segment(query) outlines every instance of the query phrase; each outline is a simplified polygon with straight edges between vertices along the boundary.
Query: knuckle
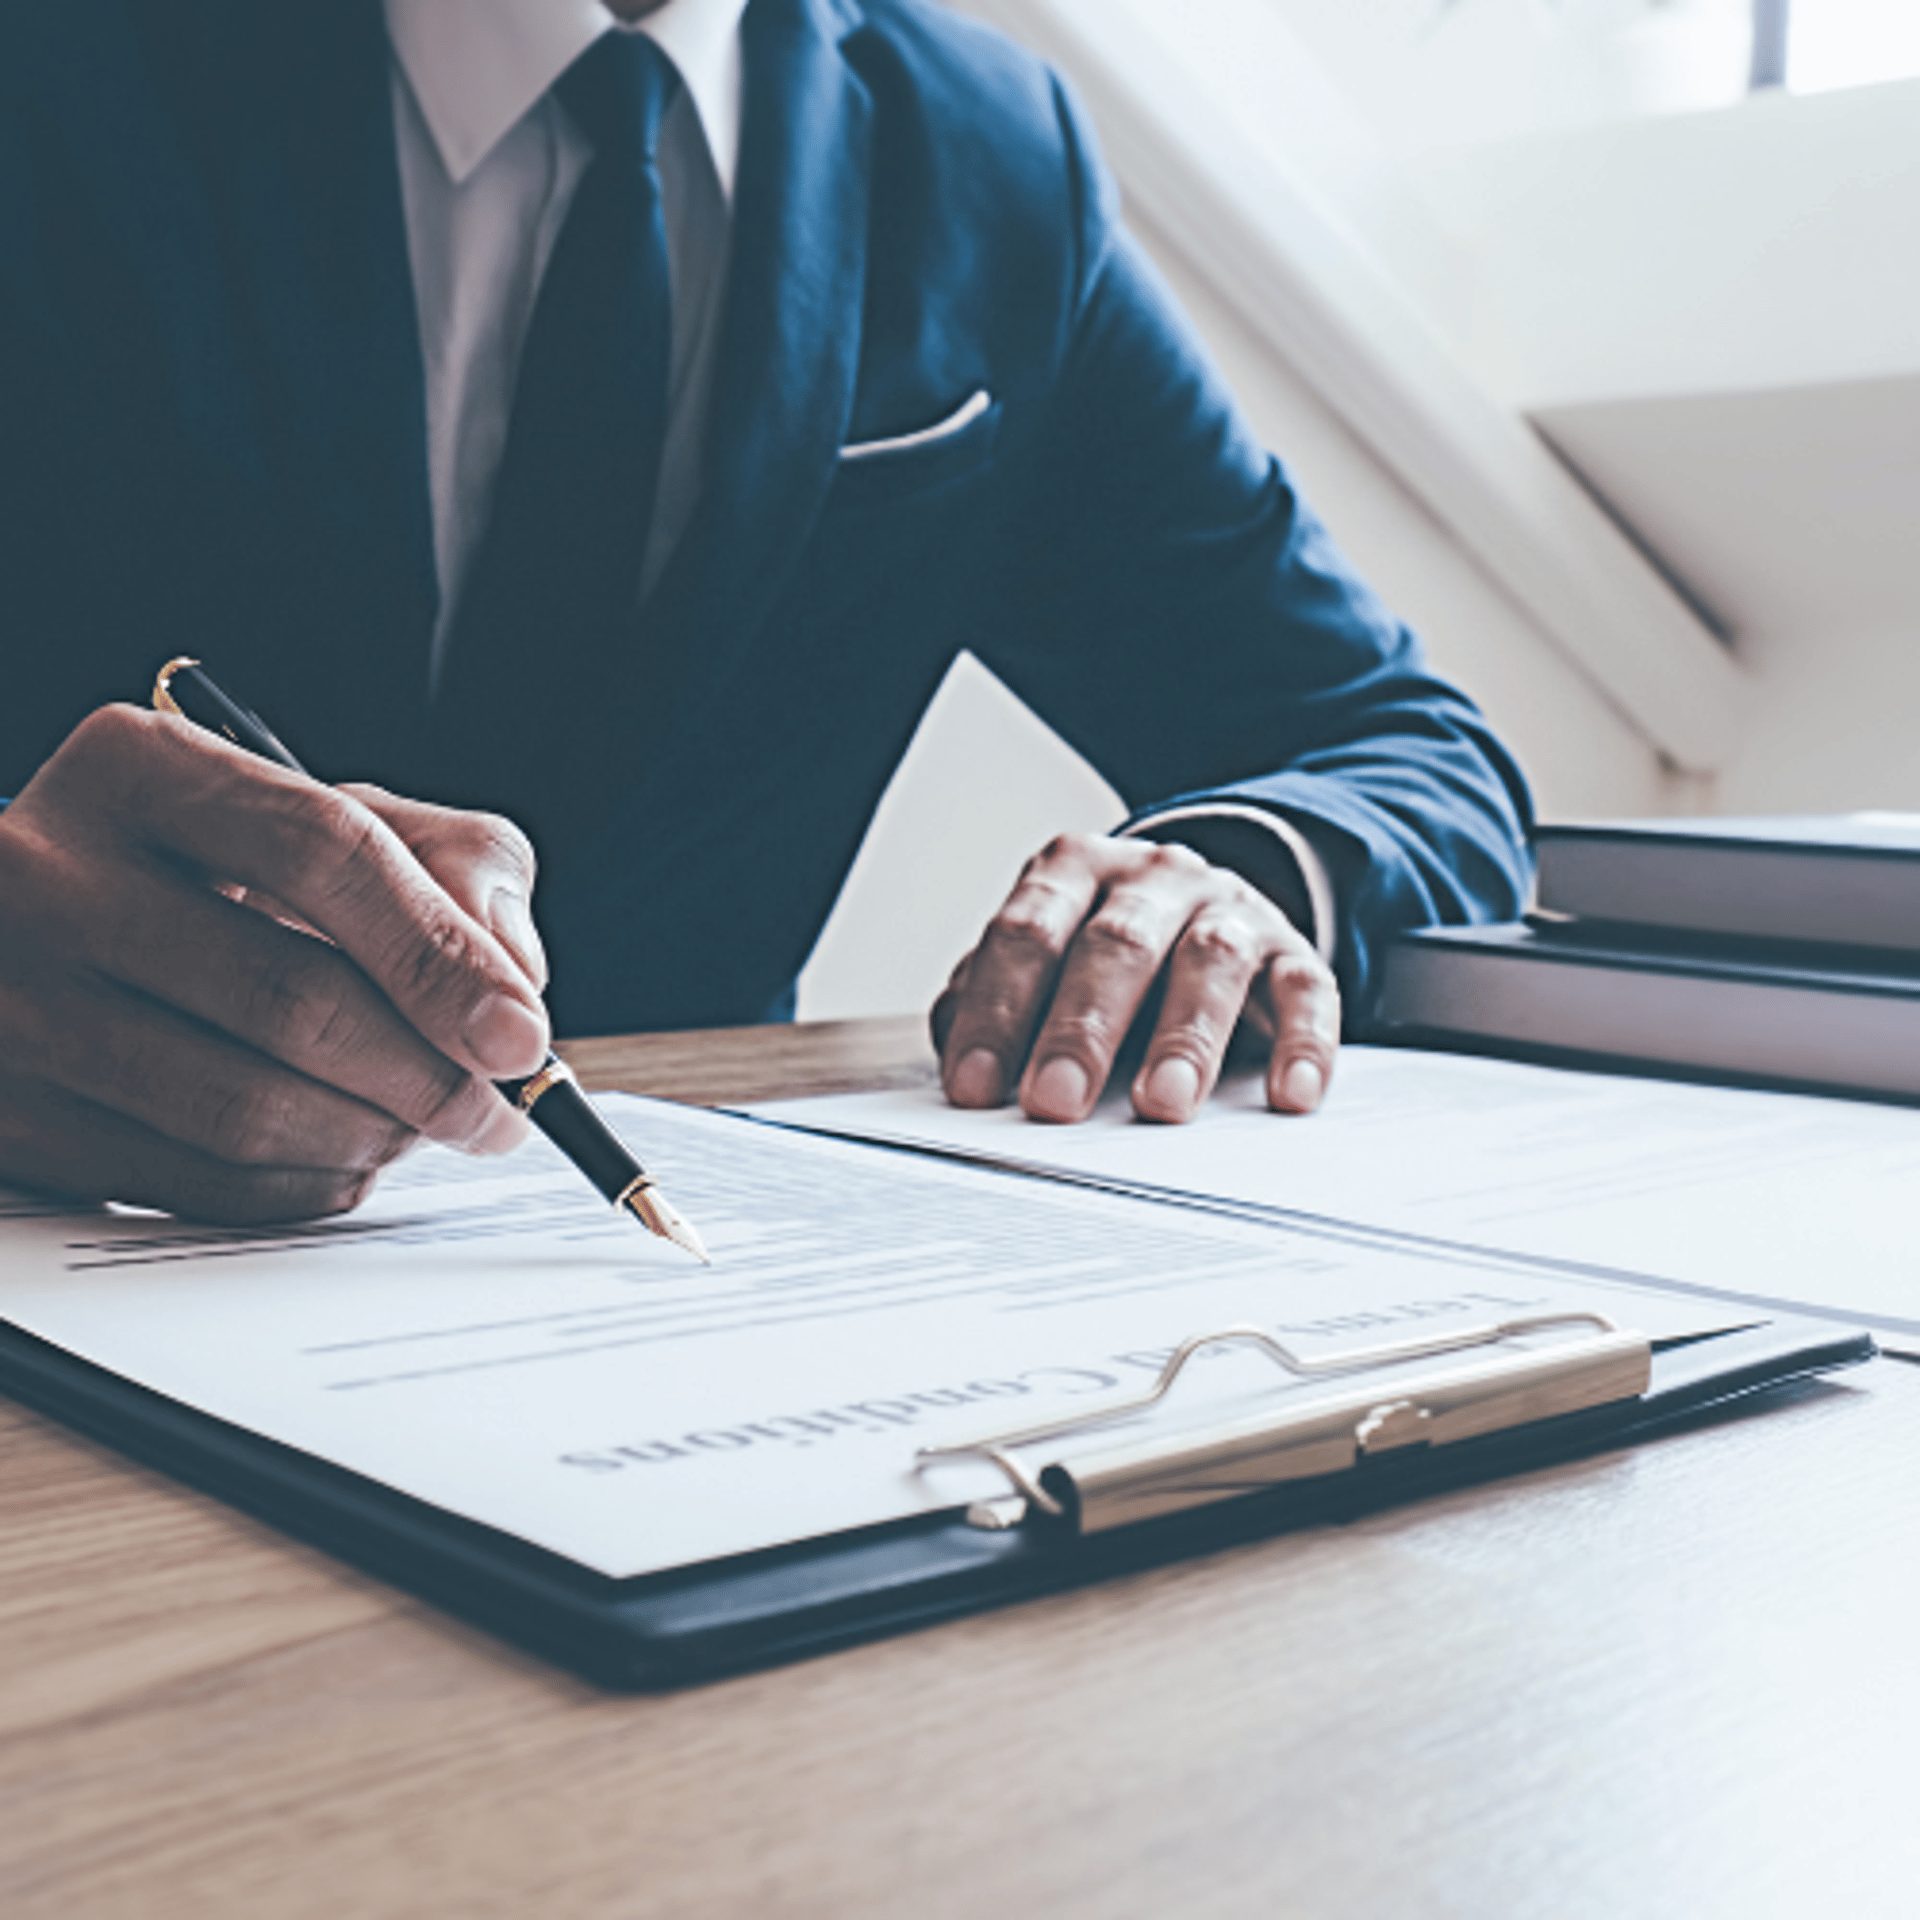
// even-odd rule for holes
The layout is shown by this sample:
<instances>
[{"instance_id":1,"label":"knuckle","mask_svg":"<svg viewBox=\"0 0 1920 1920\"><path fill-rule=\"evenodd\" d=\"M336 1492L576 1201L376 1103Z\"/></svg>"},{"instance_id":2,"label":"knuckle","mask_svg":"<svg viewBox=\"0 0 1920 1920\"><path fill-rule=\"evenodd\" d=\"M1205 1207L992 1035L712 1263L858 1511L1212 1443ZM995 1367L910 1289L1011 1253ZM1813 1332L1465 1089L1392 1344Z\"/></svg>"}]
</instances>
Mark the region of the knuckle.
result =
<instances>
[{"instance_id":1,"label":"knuckle","mask_svg":"<svg viewBox=\"0 0 1920 1920\"><path fill-rule=\"evenodd\" d=\"M1273 929L1291 928L1292 923L1278 904L1269 896L1240 875L1216 868L1212 870L1213 878L1219 883L1218 896L1223 905L1229 905L1254 921Z\"/></svg>"},{"instance_id":2,"label":"knuckle","mask_svg":"<svg viewBox=\"0 0 1920 1920\"><path fill-rule=\"evenodd\" d=\"M363 929L356 953L389 997L412 1009L457 1006L472 996L481 977L492 978L496 966L492 947L469 916L438 890L408 887L393 861L399 843L389 827L367 808L342 795L323 793L316 805L299 807L293 831L315 885L346 923Z\"/></svg>"},{"instance_id":3,"label":"knuckle","mask_svg":"<svg viewBox=\"0 0 1920 1920\"><path fill-rule=\"evenodd\" d=\"M336 1058L351 1047L357 1025L350 1010L345 983L331 950L307 936L284 929L285 938L275 941L247 976L240 1011L242 1031L265 1039L276 1053L297 1063Z\"/></svg>"},{"instance_id":4,"label":"knuckle","mask_svg":"<svg viewBox=\"0 0 1920 1920\"><path fill-rule=\"evenodd\" d=\"M1300 997L1323 994L1337 994L1337 988L1331 974L1317 956L1305 951L1279 955L1271 964L1271 980L1276 992L1285 997Z\"/></svg>"},{"instance_id":5,"label":"knuckle","mask_svg":"<svg viewBox=\"0 0 1920 1920\"><path fill-rule=\"evenodd\" d=\"M1160 929L1147 915L1111 906L1086 924L1081 933L1081 942L1099 958L1127 966L1156 965L1163 951Z\"/></svg>"},{"instance_id":6,"label":"knuckle","mask_svg":"<svg viewBox=\"0 0 1920 1920\"><path fill-rule=\"evenodd\" d=\"M1027 864L1025 871L1030 873L1052 866L1090 866L1095 860L1095 837L1078 831L1070 831L1055 835Z\"/></svg>"},{"instance_id":7,"label":"knuckle","mask_svg":"<svg viewBox=\"0 0 1920 1920\"><path fill-rule=\"evenodd\" d=\"M1000 954L1021 959L1056 959L1064 952L1067 942L1066 916L1060 911L1061 899L1056 890L1041 884L1026 886L1000 909L987 929L986 942Z\"/></svg>"},{"instance_id":8,"label":"knuckle","mask_svg":"<svg viewBox=\"0 0 1920 1920\"><path fill-rule=\"evenodd\" d=\"M1195 878L1209 870L1209 863L1193 849L1176 842L1150 842L1145 864L1150 871L1166 877Z\"/></svg>"},{"instance_id":9,"label":"knuckle","mask_svg":"<svg viewBox=\"0 0 1920 1920\"><path fill-rule=\"evenodd\" d=\"M1265 945L1242 917L1228 913L1208 913L1198 917L1189 925L1182 942L1193 957L1210 970L1249 975L1258 967Z\"/></svg>"},{"instance_id":10,"label":"knuckle","mask_svg":"<svg viewBox=\"0 0 1920 1920\"><path fill-rule=\"evenodd\" d=\"M470 816L476 846L495 864L504 867L524 882L530 891L536 876L537 858L531 841L521 828L505 816L491 813L481 813Z\"/></svg>"},{"instance_id":11,"label":"knuckle","mask_svg":"<svg viewBox=\"0 0 1920 1920\"><path fill-rule=\"evenodd\" d=\"M1036 1054L1067 1052L1085 1061L1099 1063L1111 1059L1125 1033L1124 1023L1102 1006L1090 1005L1058 1009L1049 1017L1044 1043L1035 1049Z\"/></svg>"},{"instance_id":12,"label":"knuckle","mask_svg":"<svg viewBox=\"0 0 1920 1920\"><path fill-rule=\"evenodd\" d=\"M358 1056L368 1041L370 1024L356 994L336 975L318 992L309 990L300 996L289 1027L302 1059L325 1068Z\"/></svg>"},{"instance_id":13,"label":"knuckle","mask_svg":"<svg viewBox=\"0 0 1920 1920\"><path fill-rule=\"evenodd\" d=\"M283 789L277 825L294 870L311 875L329 893L352 891L361 885L387 830L370 809L346 795L326 788L302 787Z\"/></svg>"},{"instance_id":14,"label":"knuckle","mask_svg":"<svg viewBox=\"0 0 1920 1920\"><path fill-rule=\"evenodd\" d=\"M396 941L385 972L403 1002L417 1003L442 999L459 993L461 979L485 969L488 957L482 951L469 924L451 914L436 911L411 921Z\"/></svg>"},{"instance_id":15,"label":"knuckle","mask_svg":"<svg viewBox=\"0 0 1920 1920\"><path fill-rule=\"evenodd\" d=\"M1280 1031L1289 1047L1306 1048L1329 1059L1338 1043L1342 1017L1340 991L1331 973L1314 955L1288 955L1274 961L1268 977L1268 996Z\"/></svg>"},{"instance_id":16,"label":"knuckle","mask_svg":"<svg viewBox=\"0 0 1920 1920\"><path fill-rule=\"evenodd\" d=\"M1189 1015L1178 1024L1155 1035L1151 1051L1153 1063L1168 1059L1186 1061L1205 1079L1216 1068L1231 1030L1231 1023L1222 1023L1203 1009Z\"/></svg>"},{"instance_id":17,"label":"knuckle","mask_svg":"<svg viewBox=\"0 0 1920 1920\"><path fill-rule=\"evenodd\" d=\"M956 1044L956 1036L963 1035L970 1044L1001 1044L1025 1030L1031 1020L1033 999L1015 982L995 982L971 989L963 1004L956 1002L946 1022L947 1030L943 1045Z\"/></svg>"}]
</instances>

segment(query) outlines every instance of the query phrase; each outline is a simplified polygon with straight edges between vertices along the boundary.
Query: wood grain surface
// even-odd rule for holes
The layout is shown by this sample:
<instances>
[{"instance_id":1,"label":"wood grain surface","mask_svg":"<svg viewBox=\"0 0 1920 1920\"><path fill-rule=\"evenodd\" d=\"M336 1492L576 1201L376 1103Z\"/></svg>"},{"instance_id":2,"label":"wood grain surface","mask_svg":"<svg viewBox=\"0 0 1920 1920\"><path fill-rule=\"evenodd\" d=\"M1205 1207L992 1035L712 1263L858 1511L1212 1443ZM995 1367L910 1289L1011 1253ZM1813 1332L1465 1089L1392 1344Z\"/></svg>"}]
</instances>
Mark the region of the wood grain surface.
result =
<instances>
[{"instance_id":1,"label":"wood grain surface","mask_svg":"<svg viewBox=\"0 0 1920 1920\"><path fill-rule=\"evenodd\" d=\"M1065 1916L1548 1917L1920 1914L1920 1370L1886 1363L1636 1448L744 1679L659 1699L602 1696L221 1507L0 1401L0 1913L8 1919L414 1920L432 1916L754 1916L753 1920ZM597 1082L716 1100L925 1074L918 1023L582 1043L574 1059Z\"/></svg>"}]
</instances>

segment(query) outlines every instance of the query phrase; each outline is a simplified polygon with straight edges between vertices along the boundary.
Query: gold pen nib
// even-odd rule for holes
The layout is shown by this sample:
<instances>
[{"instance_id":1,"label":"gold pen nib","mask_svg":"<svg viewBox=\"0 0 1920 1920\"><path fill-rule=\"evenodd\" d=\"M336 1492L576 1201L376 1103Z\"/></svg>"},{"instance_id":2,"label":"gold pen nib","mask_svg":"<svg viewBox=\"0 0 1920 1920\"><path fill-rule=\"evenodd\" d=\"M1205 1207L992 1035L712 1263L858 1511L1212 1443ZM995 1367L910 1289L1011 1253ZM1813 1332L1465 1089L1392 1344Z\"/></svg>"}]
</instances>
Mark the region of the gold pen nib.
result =
<instances>
[{"instance_id":1,"label":"gold pen nib","mask_svg":"<svg viewBox=\"0 0 1920 1920\"><path fill-rule=\"evenodd\" d=\"M634 1181L621 1197L619 1204L629 1211L652 1233L681 1247L692 1254L705 1265L712 1265L711 1258L696 1230L650 1181Z\"/></svg>"}]
</instances>

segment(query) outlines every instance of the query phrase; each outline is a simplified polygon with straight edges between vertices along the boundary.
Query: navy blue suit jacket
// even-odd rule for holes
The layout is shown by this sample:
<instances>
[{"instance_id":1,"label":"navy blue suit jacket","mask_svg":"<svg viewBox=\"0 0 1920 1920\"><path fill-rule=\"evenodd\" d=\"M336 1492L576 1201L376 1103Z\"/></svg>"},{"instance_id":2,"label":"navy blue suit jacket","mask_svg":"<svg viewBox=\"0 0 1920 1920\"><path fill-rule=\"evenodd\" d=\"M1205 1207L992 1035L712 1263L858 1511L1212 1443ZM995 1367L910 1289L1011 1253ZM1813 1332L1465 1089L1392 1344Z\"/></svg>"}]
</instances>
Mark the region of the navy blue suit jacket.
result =
<instances>
[{"instance_id":1,"label":"navy blue suit jacket","mask_svg":"<svg viewBox=\"0 0 1920 1920\"><path fill-rule=\"evenodd\" d=\"M158 660L184 650L214 663L313 766L526 813L541 845L541 917L556 959L556 1020L570 1031L746 1021L776 1008L813 944L885 783L954 654L970 647L1141 808L1183 795L1229 795L1315 823L1343 899L1339 973L1362 1003L1382 938L1398 927L1511 914L1524 884L1525 790L1470 702L1426 671L1417 642L1359 582L1244 423L1126 234L1083 118L1045 67L924 0L752 0L733 268L707 494L619 669L567 692L567 739L530 741L517 767L477 766L436 734L423 689L436 596L425 457L423 384L390 115L388 56L376 0L99 0L84 8L0 0L0 777L13 792L89 706L142 693ZM841 462L842 446L921 430L984 389L992 404L960 433L866 461Z\"/></svg>"}]
</instances>

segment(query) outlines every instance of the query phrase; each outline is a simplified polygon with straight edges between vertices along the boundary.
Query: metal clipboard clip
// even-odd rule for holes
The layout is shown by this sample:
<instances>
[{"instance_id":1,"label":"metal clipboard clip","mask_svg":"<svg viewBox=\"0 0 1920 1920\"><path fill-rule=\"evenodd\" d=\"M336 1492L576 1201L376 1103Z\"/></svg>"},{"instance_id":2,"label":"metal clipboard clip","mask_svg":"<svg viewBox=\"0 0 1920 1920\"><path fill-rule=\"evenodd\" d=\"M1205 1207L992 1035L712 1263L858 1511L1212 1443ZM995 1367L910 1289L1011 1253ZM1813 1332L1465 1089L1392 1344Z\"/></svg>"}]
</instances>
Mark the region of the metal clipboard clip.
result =
<instances>
[{"instance_id":1,"label":"metal clipboard clip","mask_svg":"<svg viewBox=\"0 0 1920 1920\"><path fill-rule=\"evenodd\" d=\"M1651 1378L1651 1341L1596 1312L1566 1312L1523 1318L1306 1361L1264 1329L1243 1324L1183 1341L1145 1392L1063 1420L918 1449L917 1466L962 1455L986 1458L1004 1472L1014 1492L969 1506L968 1523L994 1531L1020 1525L1033 1512L1087 1535L1291 1483L1346 1471L1362 1461L1412 1447L1436 1447L1643 1395ZM1301 1382L1334 1382L1326 1390L1289 1393L1271 1408L1168 1434L1131 1434L1030 1463L1021 1453L1133 1418L1159 1404L1197 1353L1227 1344L1253 1345ZM1357 1378L1408 1362L1472 1351L1474 1358L1386 1383ZM1584 1337L1548 1345L1486 1351L1512 1338L1576 1327Z\"/></svg>"}]
</instances>

